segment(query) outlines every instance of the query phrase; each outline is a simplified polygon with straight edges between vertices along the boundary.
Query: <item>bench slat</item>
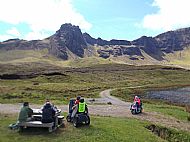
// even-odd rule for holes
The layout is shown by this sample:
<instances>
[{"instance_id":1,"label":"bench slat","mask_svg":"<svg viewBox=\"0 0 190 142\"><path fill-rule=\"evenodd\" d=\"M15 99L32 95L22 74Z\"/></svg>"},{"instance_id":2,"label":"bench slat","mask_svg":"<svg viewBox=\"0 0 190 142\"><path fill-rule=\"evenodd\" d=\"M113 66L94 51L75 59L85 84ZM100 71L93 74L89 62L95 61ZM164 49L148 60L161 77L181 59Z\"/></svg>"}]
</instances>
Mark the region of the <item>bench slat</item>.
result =
<instances>
[{"instance_id":1,"label":"bench slat","mask_svg":"<svg viewBox=\"0 0 190 142\"><path fill-rule=\"evenodd\" d=\"M59 120L60 119L64 119L64 116L57 116Z\"/></svg>"},{"instance_id":2,"label":"bench slat","mask_svg":"<svg viewBox=\"0 0 190 142\"><path fill-rule=\"evenodd\" d=\"M18 126L33 127L53 127L54 123L55 122L49 123L43 123L40 121L31 121L29 122L24 122L18 123Z\"/></svg>"}]
</instances>

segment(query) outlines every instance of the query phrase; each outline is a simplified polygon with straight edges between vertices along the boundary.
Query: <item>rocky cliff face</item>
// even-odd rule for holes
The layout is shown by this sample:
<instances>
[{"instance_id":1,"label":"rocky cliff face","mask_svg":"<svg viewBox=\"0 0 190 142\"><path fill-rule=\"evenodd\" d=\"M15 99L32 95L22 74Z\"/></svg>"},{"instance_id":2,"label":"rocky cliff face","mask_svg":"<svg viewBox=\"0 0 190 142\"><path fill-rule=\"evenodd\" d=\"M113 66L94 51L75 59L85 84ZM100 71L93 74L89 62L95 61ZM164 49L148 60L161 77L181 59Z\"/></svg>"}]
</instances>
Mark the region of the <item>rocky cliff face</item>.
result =
<instances>
[{"instance_id":1,"label":"rocky cliff face","mask_svg":"<svg viewBox=\"0 0 190 142\"><path fill-rule=\"evenodd\" d=\"M160 61L164 59L164 57L163 59L164 54L171 53L175 51L182 50L190 45L190 28L183 28L185 29L180 29L175 31L171 31L164 33L161 34L155 37L149 37L143 36L140 38L130 42L129 41L125 41L115 40L114 43L110 41L106 44L109 45L118 45L118 47L116 48L114 47L110 50L109 48L109 52L105 49L103 47L103 50L99 50L101 57L105 57L103 56L106 53L109 53L109 55L114 55L115 57L125 55L134 56L132 55L143 56L141 52L143 51L153 58ZM97 45L96 39L92 39L95 41L92 43L96 43ZM108 54L105 55L106 58L108 58ZM127 45L124 47L120 45L122 45Z\"/></svg>"},{"instance_id":2,"label":"rocky cliff face","mask_svg":"<svg viewBox=\"0 0 190 142\"><path fill-rule=\"evenodd\" d=\"M18 49L23 50L31 50L47 48L50 54L62 59L66 60L69 58L69 54L72 54L78 57L84 57L84 49L87 48L87 44L84 38L83 37L82 33L78 26L74 26L70 24L63 24L61 27L55 34L48 38L43 40L35 40L29 41L17 39L11 39L0 43L0 48L4 50L14 50Z\"/></svg>"},{"instance_id":3,"label":"rocky cliff face","mask_svg":"<svg viewBox=\"0 0 190 142\"><path fill-rule=\"evenodd\" d=\"M113 39L109 41L101 39L102 38L98 38L96 39L92 37L87 33L84 33L83 36L85 40L88 44L95 45L96 44L100 46L111 45L130 45L130 41L124 40L119 40Z\"/></svg>"},{"instance_id":4,"label":"rocky cliff face","mask_svg":"<svg viewBox=\"0 0 190 142\"><path fill-rule=\"evenodd\" d=\"M54 35L50 37L50 44L51 46L49 50L49 53L66 60L68 59L68 50L74 54L80 57L83 57L84 55L84 49L87 48L87 45L85 41L81 32L81 31L78 26L74 26L70 24L65 24L61 26L61 27Z\"/></svg>"},{"instance_id":5,"label":"rocky cliff face","mask_svg":"<svg viewBox=\"0 0 190 142\"><path fill-rule=\"evenodd\" d=\"M91 45L97 44L97 40L89 35L88 33L84 33L83 36L86 42L87 43Z\"/></svg>"},{"instance_id":6,"label":"rocky cliff face","mask_svg":"<svg viewBox=\"0 0 190 142\"><path fill-rule=\"evenodd\" d=\"M190 44L190 28L183 28L185 29L180 29L175 31L171 31L164 33L163 33L159 35L154 38L157 42L158 43L157 47L161 49L163 51L167 53L174 52L172 51L184 50L182 49L186 46L189 46Z\"/></svg>"},{"instance_id":7,"label":"rocky cliff face","mask_svg":"<svg viewBox=\"0 0 190 142\"><path fill-rule=\"evenodd\" d=\"M158 60L162 60L163 58L162 59L163 54L159 48L158 47L158 43L154 38L150 37L142 36L142 37L138 39L133 41L132 43L138 47L152 57Z\"/></svg>"}]
</instances>

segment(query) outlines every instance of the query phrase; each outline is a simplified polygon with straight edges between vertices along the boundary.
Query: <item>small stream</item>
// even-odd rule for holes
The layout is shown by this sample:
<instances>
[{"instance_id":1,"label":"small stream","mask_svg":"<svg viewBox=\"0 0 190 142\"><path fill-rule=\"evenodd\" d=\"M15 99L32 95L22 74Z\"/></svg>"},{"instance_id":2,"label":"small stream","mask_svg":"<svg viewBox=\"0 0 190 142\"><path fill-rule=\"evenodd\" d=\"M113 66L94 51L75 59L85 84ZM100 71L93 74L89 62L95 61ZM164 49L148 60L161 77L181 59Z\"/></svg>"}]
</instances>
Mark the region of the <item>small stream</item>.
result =
<instances>
[{"instance_id":1,"label":"small stream","mask_svg":"<svg viewBox=\"0 0 190 142\"><path fill-rule=\"evenodd\" d=\"M178 104L183 105L190 105L190 87L186 87L184 88L172 89L157 91L151 91L147 92L146 98L151 99L156 99L163 100L169 102Z\"/></svg>"}]
</instances>

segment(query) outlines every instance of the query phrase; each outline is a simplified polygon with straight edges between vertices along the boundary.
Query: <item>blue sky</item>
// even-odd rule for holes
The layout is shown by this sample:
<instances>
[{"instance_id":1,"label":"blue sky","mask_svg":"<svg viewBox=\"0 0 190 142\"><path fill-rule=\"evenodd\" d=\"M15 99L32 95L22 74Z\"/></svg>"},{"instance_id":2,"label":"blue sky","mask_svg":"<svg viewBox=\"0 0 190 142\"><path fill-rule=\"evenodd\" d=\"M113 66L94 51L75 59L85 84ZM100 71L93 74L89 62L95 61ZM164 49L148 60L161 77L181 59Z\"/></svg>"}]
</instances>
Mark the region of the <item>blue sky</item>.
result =
<instances>
[{"instance_id":1,"label":"blue sky","mask_svg":"<svg viewBox=\"0 0 190 142\"><path fill-rule=\"evenodd\" d=\"M189 27L190 25L190 17L189 15L190 11L189 7L190 3L189 0L31 0L5 0L0 0L0 42L12 38L17 38L30 40L33 39L42 39L47 37L53 34L60 28L61 24L67 23L71 23L75 25L79 25L83 32L87 32L93 37L97 38L100 37L107 40L114 39L120 39L133 40L138 38L144 35L149 36L155 36L163 32L180 28Z\"/></svg>"},{"instance_id":2,"label":"blue sky","mask_svg":"<svg viewBox=\"0 0 190 142\"><path fill-rule=\"evenodd\" d=\"M85 17L87 17L87 19L93 26L89 32L91 36L96 37L100 37L106 39L125 39L132 40L138 38L144 34L149 35L155 35L156 32L152 31L148 32L148 30L146 30L138 26L141 22L145 14L146 15L147 14L156 12L157 8L151 6L152 0L145 0L147 1L141 0L94 0L75 0L75 1L74 5L79 12Z\"/></svg>"}]
</instances>

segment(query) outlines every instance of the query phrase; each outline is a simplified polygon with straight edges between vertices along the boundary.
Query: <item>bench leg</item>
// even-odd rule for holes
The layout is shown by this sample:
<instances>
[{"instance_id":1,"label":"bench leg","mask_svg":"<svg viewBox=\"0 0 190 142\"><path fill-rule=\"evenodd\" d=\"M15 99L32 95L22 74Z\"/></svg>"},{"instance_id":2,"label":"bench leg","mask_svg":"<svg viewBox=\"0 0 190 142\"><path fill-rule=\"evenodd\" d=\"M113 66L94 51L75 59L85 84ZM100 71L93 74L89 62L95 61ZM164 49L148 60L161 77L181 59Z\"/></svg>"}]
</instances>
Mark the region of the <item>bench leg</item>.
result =
<instances>
[{"instance_id":1,"label":"bench leg","mask_svg":"<svg viewBox=\"0 0 190 142\"><path fill-rule=\"evenodd\" d=\"M48 131L51 132L53 131L53 128L51 127L49 127Z\"/></svg>"},{"instance_id":2,"label":"bench leg","mask_svg":"<svg viewBox=\"0 0 190 142\"><path fill-rule=\"evenodd\" d=\"M24 126L19 126L19 132L23 132Z\"/></svg>"}]
</instances>

